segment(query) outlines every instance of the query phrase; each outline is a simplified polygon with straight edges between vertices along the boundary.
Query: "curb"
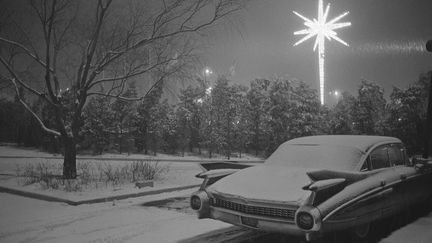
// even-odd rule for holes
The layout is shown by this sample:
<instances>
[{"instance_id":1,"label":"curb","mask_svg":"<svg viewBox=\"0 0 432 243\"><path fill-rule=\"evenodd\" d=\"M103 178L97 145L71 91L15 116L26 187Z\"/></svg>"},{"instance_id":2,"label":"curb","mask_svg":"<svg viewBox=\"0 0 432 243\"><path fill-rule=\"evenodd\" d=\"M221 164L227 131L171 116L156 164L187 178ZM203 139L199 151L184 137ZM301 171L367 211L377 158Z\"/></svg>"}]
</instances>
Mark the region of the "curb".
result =
<instances>
[{"instance_id":1,"label":"curb","mask_svg":"<svg viewBox=\"0 0 432 243\"><path fill-rule=\"evenodd\" d=\"M116 200L119 200L144 196L157 194L170 192L189 189L199 187L201 184L192 185L176 187L160 189L156 190L134 193L113 196L82 200L71 200L42 194L31 192L19 190L17 189L0 186L0 192L4 192L31 198L48 201L55 202L59 202L66 203L73 206L77 206L83 204L92 204L97 203L108 202Z\"/></svg>"}]
</instances>

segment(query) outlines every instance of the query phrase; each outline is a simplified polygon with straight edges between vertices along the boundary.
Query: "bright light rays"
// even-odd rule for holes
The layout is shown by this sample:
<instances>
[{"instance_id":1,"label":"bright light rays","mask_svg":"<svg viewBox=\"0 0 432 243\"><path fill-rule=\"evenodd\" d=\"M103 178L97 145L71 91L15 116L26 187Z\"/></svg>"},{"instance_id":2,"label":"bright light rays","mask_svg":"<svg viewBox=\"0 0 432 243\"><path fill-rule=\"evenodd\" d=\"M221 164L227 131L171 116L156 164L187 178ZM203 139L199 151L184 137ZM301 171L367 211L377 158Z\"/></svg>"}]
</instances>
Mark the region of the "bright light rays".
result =
<instances>
[{"instance_id":1,"label":"bright light rays","mask_svg":"<svg viewBox=\"0 0 432 243\"><path fill-rule=\"evenodd\" d=\"M335 30L346 27L352 24L349 22L338 23L339 20L346 16L350 12L346 12L328 21L327 20L330 8L330 3L326 7L324 11L323 6L323 0L318 0L318 19L311 20L307 18L295 11L292 12L296 15L305 21L304 25L309 28L304 29L294 32L294 35L306 35L295 43L294 46L298 45L313 37L317 36L316 37L313 49L315 51L318 46L319 69L320 89L320 100L322 105L324 105L324 84L325 80L324 65L325 48L324 44L326 39L330 41L333 39L342 44L348 47L348 44L337 36Z\"/></svg>"}]
</instances>

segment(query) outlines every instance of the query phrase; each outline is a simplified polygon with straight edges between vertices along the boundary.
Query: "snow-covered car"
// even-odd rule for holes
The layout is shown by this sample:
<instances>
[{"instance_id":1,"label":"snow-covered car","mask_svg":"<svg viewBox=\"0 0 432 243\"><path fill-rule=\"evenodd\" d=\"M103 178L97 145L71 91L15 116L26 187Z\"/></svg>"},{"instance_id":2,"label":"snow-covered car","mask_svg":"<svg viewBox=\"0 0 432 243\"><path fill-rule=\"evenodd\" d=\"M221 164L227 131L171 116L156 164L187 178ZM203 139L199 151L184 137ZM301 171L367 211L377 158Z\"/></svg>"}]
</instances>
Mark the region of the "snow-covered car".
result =
<instances>
[{"instance_id":1,"label":"snow-covered car","mask_svg":"<svg viewBox=\"0 0 432 243\"><path fill-rule=\"evenodd\" d=\"M200 189L191 196L190 201L191 206L197 213L199 218L211 218L233 224L269 232L278 232L295 235L305 235L308 241L322 236L327 233L343 230L353 233L355 237L362 238L368 235L371 223L379 219L393 215L417 202L431 199L432 173L432 161L422 160L411 162L408 158L403 144L398 138L378 136L335 135L333 136L313 136L294 139L283 143L263 164L252 166L232 163L202 164L204 171L196 176L205 179Z\"/></svg>"}]
</instances>

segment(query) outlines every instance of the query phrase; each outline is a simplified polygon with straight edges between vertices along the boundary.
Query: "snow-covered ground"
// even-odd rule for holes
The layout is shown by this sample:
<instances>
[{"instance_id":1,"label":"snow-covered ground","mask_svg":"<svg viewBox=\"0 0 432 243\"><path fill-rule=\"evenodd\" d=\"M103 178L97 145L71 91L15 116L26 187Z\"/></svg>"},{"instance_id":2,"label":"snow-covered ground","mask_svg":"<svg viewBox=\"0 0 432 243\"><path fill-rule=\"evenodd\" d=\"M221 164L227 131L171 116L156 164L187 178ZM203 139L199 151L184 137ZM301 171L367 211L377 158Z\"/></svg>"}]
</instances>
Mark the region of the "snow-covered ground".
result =
<instances>
[{"instance_id":1,"label":"snow-covered ground","mask_svg":"<svg viewBox=\"0 0 432 243\"><path fill-rule=\"evenodd\" d=\"M202 179L196 178L195 175L202 171L196 163L168 163L160 162L160 166L166 166L170 169L154 181L154 187L137 188L134 183L130 183L113 186L110 184L106 185L103 183L97 187L94 186L84 187L80 191L72 192L66 192L61 190L43 189L40 184L36 183L31 185L23 186L23 178L19 178L8 176L0 176L0 186L4 186L21 190L41 193L47 195L78 201L101 197L106 197L124 194L138 193L152 190L186 186L202 184ZM26 164L31 163L36 164L39 162L47 162L42 159L33 159L29 160L17 159L11 159L0 159L0 173L11 174L15 174L14 170L17 165L20 165L22 169ZM111 164L114 168L117 166L123 166L127 163L131 163L132 162L114 161L108 161L102 163ZM50 160L49 163L61 165L62 161L60 160ZM101 163L100 161L98 162L91 162L94 163Z\"/></svg>"},{"instance_id":2,"label":"snow-covered ground","mask_svg":"<svg viewBox=\"0 0 432 243\"><path fill-rule=\"evenodd\" d=\"M202 154L202 156L193 155L177 156L179 155L164 154L158 153L155 157L154 155L136 154L130 154L124 153L120 154L116 153L105 153L101 155L78 155L78 157L101 159L105 158L110 159L114 158L125 159L142 159L175 160L207 160L206 154ZM6 145L0 146L0 156L10 156L33 157L61 157L61 154L52 154L38 150L39 149L31 148L18 147L8 144ZM246 161L252 161L261 160L263 159L247 154L242 154L242 158L232 157L231 160ZM222 156L217 156L212 158L212 160L226 160L226 157Z\"/></svg>"},{"instance_id":3,"label":"snow-covered ground","mask_svg":"<svg viewBox=\"0 0 432 243\"><path fill-rule=\"evenodd\" d=\"M62 203L46 202L8 194L0 193L0 242L123 242L175 242L218 229L231 227L227 224L212 220L198 220L195 215L186 214L170 210L165 210L152 207L143 207L142 204L146 202L165 198L190 195L193 190L183 191L123 200L115 202L103 203L89 205L71 206Z\"/></svg>"},{"instance_id":4,"label":"snow-covered ground","mask_svg":"<svg viewBox=\"0 0 432 243\"><path fill-rule=\"evenodd\" d=\"M4 193L0 193L0 242L175 242L211 231L230 226L214 220L198 220L195 215L182 213L170 210L141 206L145 202L180 196L187 197L196 189L186 190L128 199L112 202L71 206L64 203L48 202ZM163 175L162 179L155 182L155 188L148 188L138 189L125 184L119 188L102 189L70 193L59 191L46 191L42 193L69 199L88 199L88 197L106 196L155 189L195 184L201 183L201 179L197 179L193 176L201 171L196 163L167 163L161 162L161 166L169 166L168 172ZM23 167L29 163L36 164L41 162L61 165L62 159L24 158L0 158L0 174L14 174L17 166ZM16 156L43 157L51 155L33 149L22 149L11 146L0 146L0 156ZM11 180L10 177L4 176L0 178L0 185L17 187L16 178ZM114 166L123 166L128 161L122 161L120 156L119 160L99 161L93 163L105 163ZM25 190L43 192L36 184L26 188Z\"/></svg>"},{"instance_id":5,"label":"snow-covered ground","mask_svg":"<svg viewBox=\"0 0 432 243\"><path fill-rule=\"evenodd\" d=\"M146 191L186 186L201 184L202 180L195 177L196 174L202 171L199 167L197 163L191 163L185 162L181 163L169 162L158 162L159 166L168 168L167 172L162 173L161 176L154 181L154 187L136 188L134 184L132 183L115 186L104 186L85 188L76 192L67 192L60 190L50 190L42 189L39 184L35 184L24 186L20 182L22 178L0 176L0 185L25 191L35 192L47 195L76 201L104 197L144 192ZM11 146L0 146L0 156L24 156L29 158L16 158L6 157L0 158L0 174L5 174L16 175L18 167L22 172L29 163L35 166L41 163L48 165L51 168L61 168L63 162L61 158L48 160L40 157L54 156L34 149L24 149ZM97 168L97 165L110 166L113 168L120 168L134 161L123 161L121 156L117 155L120 160L93 160L91 159L79 160L78 163L87 163L93 166L93 168ZM57 172L61 175L61 169ZM124 153L123 157L128 157ZM112 156L108 154L103 156Z\"/></svg>"},{"instance_id":6,"label":"snow-covered ground","mask_svg":"<svg viewBox=\"0 0 432 243\"><path fill-rule=\"evenodd\" d=\"M179 191L111 202L76 206L71 206L63 203L49 202L22 197L0 192L0 242L183 242L217 242L225 240L224 235L253 235L251 233L218 221L210 220L198 220L195 215L171 210L142 206L146 202L180 196L186 197L192 193L195 189ZM410 242L421 243L432 242L432 213L393 232L380 243L401 243ZM196 163L164 163L170 166L170 173L166 174L165 182L161 182L158 186L183 185L202 182L193 176L200 171ZM64 197L87 198L91 195L96 196L112 195L116 193L131 192L138 189L125 186L115 191L97 190L85 192L70 193L50 191L51 195ZM23 166L28 163L35 163L48 161L46 159L36 158L0 158L0 173L14 173L17 165ZM38 157L53 156L40 151L28 149L22 149L11 146L0 146L0 155ZM121 161L122 155L109 155L103 155L111 158L118 156L119 160L103 161L114 166L119 166L129 162ZM0 176L0 185L6 185L11 182ZM48 163L56 163L61 165L62 159L50 159ZM36 188L29 188L29 190L41 190Z\"/></svg>"},{"instance_id":7,"label":"snow-covered ground","mask_svg":"<svg viewBox=\"0 0 432 243\"><path fill-rule=\"evenodd\" d=\"M78 164L83 163L90 163L95 169L96 165L111 166L114 168L119 168L132 163L134 159L139 160L151 161L155 159L159 160L159 166L169 168L167 173L163 173L160 178L156 178L154 188L136 188L133 183L119 186L103 186L96 188L83 188L83 190L75 192L66 192L59 190L42 190L39 184L28 185L24 187L19 183L20 179L11 177L4 177L0 178L0 185L22 190L36 192L51 196L77 201L125 194L138 193L151 190L194 185L199 185L202 181L194 176L201 171L197 162L184 162L180 163L174 162L166 162L163 160L168 160L172 161L179 160L205 161L207 159L196 156L187 156L183 157L171 155L161 154L154 156L139 154L107 154L95 156L78 156ZM0 174L17 175L18 169L22 172L27 165L31 164L35 166L39 164L46 164L53 168L61 168L63 161L60 155L43 152L36 149L17 147L10 144L0 146ZM248 156L243 156L240 160L249 161L254 161L260 158ZM223 156L216 159L224 160ZM56 173L61 175L61 169Z\"/></svg>"}]
</instances>

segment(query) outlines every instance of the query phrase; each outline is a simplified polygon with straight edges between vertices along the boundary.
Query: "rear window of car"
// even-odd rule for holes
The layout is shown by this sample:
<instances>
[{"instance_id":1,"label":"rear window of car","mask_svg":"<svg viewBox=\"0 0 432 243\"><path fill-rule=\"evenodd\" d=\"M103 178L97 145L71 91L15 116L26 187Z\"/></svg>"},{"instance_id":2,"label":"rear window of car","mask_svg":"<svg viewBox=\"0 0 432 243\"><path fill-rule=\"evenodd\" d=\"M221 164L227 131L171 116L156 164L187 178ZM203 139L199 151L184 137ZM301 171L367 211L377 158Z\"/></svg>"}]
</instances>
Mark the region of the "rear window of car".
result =
<instances>
[{"instance_id":1,"label":"rear window of car","mask_svg":"<svg viewBox=\"0 0 432 243\"><path fill-rule=\"evenodd\" d=\"M306 168L323 169L344 170L353 171L360 161L363 154L359 149L353 147L336 145L308 144L282 144L266 161L265 163L270 164L285 165L283 166Z\"/></svg>"},{"instance_id":2,"label":"rear window of car","mask_svg":"<svg viewBox=\"0 0 432 243\"><path fill-rule=\"evenodd\" d=\"M382 146L377 148L370 154L371 165L372 163L372 169L377 169L390 167L390 163L388 157L388 147L386 146Z\"/></svg>"}]
</instances>

